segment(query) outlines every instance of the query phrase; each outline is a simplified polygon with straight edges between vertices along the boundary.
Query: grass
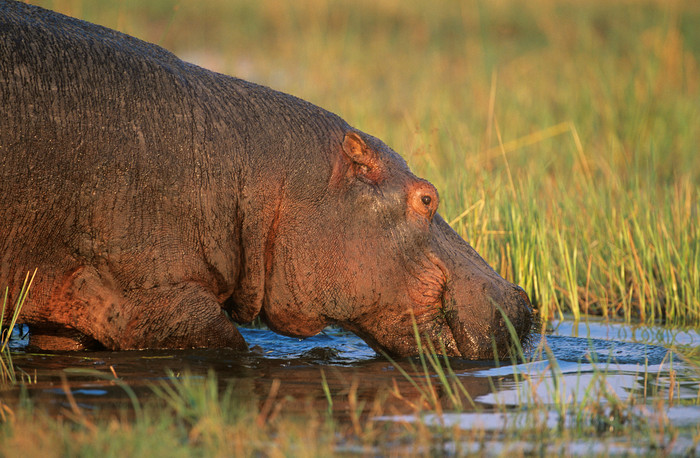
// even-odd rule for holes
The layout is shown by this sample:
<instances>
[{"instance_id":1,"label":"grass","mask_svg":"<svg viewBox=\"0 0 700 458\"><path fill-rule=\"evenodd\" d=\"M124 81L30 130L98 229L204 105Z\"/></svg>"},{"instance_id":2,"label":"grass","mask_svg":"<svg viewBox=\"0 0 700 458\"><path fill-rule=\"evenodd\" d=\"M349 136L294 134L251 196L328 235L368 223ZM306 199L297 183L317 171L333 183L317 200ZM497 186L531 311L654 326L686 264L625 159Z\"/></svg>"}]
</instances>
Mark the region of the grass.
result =
<instances>
[{"instance_id":1,"label":"grass","mask_svg":"<svg viewBox=\"0 0 700 458\"><path fill-rule=\"evenodd\" d=\"M4 322L8 305L9 288L5 288L0 311L0 389L9 385L22 381L30 381L29 377L22 373L19 378L13 364L9 344L12 337L12 331L20 315L23 306L36 273L36 269L33 273L28 272L18 294L11 313L7 313L10 318L9 324ZM9 416L13 415L13 411L0 398L0 423L7 421Z\"/></svg>"},{"instance_id":2,"label":"grass","mask_svg":"<svg viewBox=\"0 0 700 458\"><path fill-rule=\"evenodd\" d=\"M9 288L5 288L0 311L0 388L5 384L17 382L17 378L12 361L9 347L12 331L20 315L23 306L26 300L30 288L36 274L36 270L32 273L28 272L18 294L10 316L10 323L3 323L6 313L8 305Z\"/></svg>"}]
</instances>

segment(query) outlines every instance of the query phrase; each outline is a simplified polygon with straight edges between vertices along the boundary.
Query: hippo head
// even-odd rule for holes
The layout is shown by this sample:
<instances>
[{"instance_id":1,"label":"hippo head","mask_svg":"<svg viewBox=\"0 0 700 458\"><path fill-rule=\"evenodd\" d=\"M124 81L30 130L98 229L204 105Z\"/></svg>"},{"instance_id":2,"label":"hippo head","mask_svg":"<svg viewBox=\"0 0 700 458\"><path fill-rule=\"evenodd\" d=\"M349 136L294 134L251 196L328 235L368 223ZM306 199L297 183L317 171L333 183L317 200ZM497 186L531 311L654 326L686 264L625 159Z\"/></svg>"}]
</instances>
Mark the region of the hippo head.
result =
<instances>
[{"instance_id":1,"label":"hippo head","mask_svg":"<svg viewBox=\"0 0 700 458\"><path fill-rule=\"evenodd\" d=\"M449 355L473 359L493 359L495 347L501 357L507 353L512 340L503 316L507 316L521 341L529 335L532 325L532 315L527 295L521 288L503 279L437 213L439 197L435 186L412 173L403 159L377 138L349 129L333 147L327 165L328 175L297 166L282 187L265 245L265 291L258 312L271 329L282 334L300 337L313 335L329 324L336 324L358 335L377 351L396 356L416 355L418 351L414 330L415 322L421 335L431 339L436 349L445 348ZM243 321L233 313L235 321Z\"/></svg>"}]
</instances>

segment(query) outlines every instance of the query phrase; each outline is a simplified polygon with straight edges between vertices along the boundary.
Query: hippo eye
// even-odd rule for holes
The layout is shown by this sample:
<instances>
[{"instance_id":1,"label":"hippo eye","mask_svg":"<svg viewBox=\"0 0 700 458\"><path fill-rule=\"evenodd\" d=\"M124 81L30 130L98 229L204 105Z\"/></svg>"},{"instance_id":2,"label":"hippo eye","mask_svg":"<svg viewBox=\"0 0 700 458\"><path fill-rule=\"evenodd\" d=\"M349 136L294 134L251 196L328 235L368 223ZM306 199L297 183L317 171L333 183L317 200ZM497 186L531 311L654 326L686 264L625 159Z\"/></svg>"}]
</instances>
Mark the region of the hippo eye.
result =
<instances>
[{"instance_id":1,"label":"hippo eye","mask_svg":"<svg viewBox=\"0 0 700 458\"><path fill-rule=\"evenodd\" d=\"M423 195L421 199L422 203L426 206L429 206L431 203L431 197L428 195Z\"/></svg>"}]
</instances>

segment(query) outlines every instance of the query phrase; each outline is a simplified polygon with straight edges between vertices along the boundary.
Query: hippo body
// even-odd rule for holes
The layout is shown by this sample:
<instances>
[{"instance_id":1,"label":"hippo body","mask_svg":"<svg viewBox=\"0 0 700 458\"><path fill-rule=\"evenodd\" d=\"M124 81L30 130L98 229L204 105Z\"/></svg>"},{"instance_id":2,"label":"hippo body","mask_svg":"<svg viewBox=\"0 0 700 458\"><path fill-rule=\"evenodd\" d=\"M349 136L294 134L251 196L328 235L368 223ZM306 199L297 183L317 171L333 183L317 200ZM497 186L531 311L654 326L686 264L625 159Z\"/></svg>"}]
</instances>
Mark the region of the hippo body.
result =
<instances>
[{"instance_id":1,"label":"hippo body","mask_svg":"<svg viewBox=\"0 0 700 458\"><path fill-rule=\"evenodd\" d=\"M416 354L413 323L440 348L442 342L448 354L472 358L492 358L494 345L504 353L510 339L498 307L509 317L522 339L531 331L531 311L524 291L501 278L437 213L438 195L433 185L413 175L403 159L378 139L352 128L338 116L295 97L181 61L166 50L106 28L14 1L0 1L0 284L16 294L27 270L39 269L21 319L30 327L32 346L47 349L75 349L91 347L114 349L215 347L247 348L234 323L248 323L259 315L272 330L289 336L309 336L334 323L356 333L376 350L399 356Z\"/></svg>"}]
</instances>

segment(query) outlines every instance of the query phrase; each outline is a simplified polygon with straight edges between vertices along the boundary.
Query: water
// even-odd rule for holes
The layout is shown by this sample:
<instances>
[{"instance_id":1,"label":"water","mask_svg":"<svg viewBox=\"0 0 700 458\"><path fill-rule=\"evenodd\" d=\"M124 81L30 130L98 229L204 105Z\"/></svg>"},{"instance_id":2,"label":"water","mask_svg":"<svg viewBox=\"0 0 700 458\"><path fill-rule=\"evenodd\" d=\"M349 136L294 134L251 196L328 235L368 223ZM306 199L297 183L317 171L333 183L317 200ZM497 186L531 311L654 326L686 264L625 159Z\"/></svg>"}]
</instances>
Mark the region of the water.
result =
<instances>
[{"instance_id":1,"label":"water","mask_svg":"<svg viewBox=\"0 0 700 458\"><path fill-rule=\"evenodd\" d=\"M275 380L281 381L278 397L299 401L287 403L287 410L315 408L323 412L329 407L321 380L322 370L334 401L333 412L342 422L351 408L346 401L351 390L369 405L378 395L392 389L401 393L401 398L390 396L383 398L383 412L392 412L374 419L389 422L419 421L409 401L420 398L420 391L400 373L395 364L375 354L359 337L341 330L329 329L318 335L304 340L285 337L261 329L240 329L253 351L245 353L216 349L172 351L78 352L26 353L20 330L15 334L13 360L20 377L34 381L23 388L30 398L50 412L59 413L69 408L73 399L84 410L121 408L130 401L124 388L112 380L115 375L143 400L153 395L152 386L168 379L170 374L200 377L213 370L222 386L235 382L237 392L265 401ZM458 412L445 394L439 401L446 414L439 416L433 414L421 415L420 420L428 424L499 431L507 424L516 427L520 423L533 421L527 405L552 406L551 410L541 408L538 421L550 427L573 421L558 414L557 409L591 401L607 403L613 400L625 401L631 396L647 399L668 397L672 385L674 406L665 405L663 414L671 424L681 427L700 424L700 409L689 402L698 398L700 387L696 370L666 348L676 345L700 346L698 331L673 331L660 328L639 328L599 321L578 322L562 321L553 323L552 331L534 342L526 363L496 362L476 362L452 358L449 364L474 401L476 408L467 404ZM399 361L402 368L416 378L425 379L417 359ZM19 398L20 386L0 390L0 399L8 403ZM585 454L592 451L583 444L572 443L566 454ZM641 415L654 415L654 402L638 406ZM625 453L633 452L639 444L622 444ZM495 443L493 451L508 452Z\"/></svg>"},{"instance_id":2,"label":"water","mask_svg":"<svg viewBox=\"0 0 700 458\"><path fill-rule=\"evenodd\" d=\"M632 396L643 400L631 408L629 414L652 421L663 418L667 425L695 430L700 426L700 380L697 368L672 352L667 347L697 347L700 343L700 334L694 330L684 331L653 327L633 327L594 320L585 323L568 321L554 322L552 332L544 337L550 354L534 352L525 363L458 372L462 378L477 378L500 381L493 390L475 397L475 401L485 408L479 411L416 415L398 415L382 417L385 421L420 422L437 427L470 430L498 431L523 429L536 423L551 429L573 426L585 406L599 403L602 407L600 422L603 430L622 427L604 416L611 415L613 402L626 403ZM569 442L541 450L539 443L525 441L507 442L494 441L475 445L469 442L459 444L460 452L499 455L511 453L567 455L647 455L658 446L651 437L649 441L634 442L627 440L611 437ZM696 437L680 435L672 440L664 451L667 455L693 456L700 453ZM456 444L448 444L444 452L450 453ZM544 405L550 409L532 408Z\"/></svg>"}]
</instances>

